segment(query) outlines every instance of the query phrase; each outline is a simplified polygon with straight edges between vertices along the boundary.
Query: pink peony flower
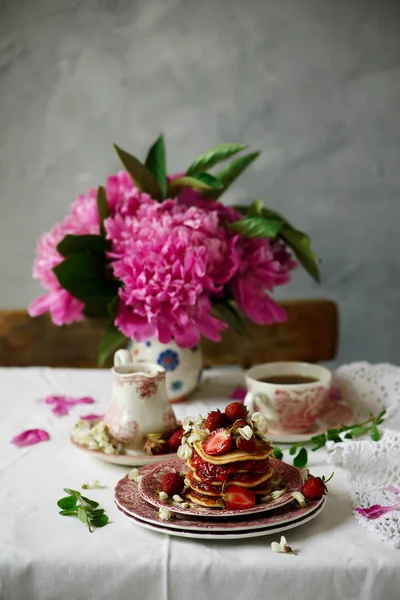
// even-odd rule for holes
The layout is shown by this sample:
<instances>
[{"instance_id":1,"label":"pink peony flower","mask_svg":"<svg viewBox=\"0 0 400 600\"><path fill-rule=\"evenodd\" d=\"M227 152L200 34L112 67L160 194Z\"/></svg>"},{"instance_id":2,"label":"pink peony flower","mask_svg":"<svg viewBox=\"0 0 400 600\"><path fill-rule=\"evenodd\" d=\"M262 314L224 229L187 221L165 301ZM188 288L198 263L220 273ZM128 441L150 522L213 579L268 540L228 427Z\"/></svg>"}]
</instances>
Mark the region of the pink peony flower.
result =
<instances>
[{"instance_id":1,"label":"pink peony flower","mask_svg":"<svg viewBox=\"0 0 400 600\"><path fill-rule=\"evenodd\" d=\"M83 319L84 304L61 287L53 271L54 267L64 260L56 248L59 242L68 234L76 235L101 233L97 205L97 189L91 187L85 195L79 195L71 207L71 213L60 223L55 225L49 232L44 234L37 243L36 254L33 271L33 278L38 279L48 293L34 300L27 309L30 316L34 317L49 311L53 322L57 325L69 324ZM123 170L107 179L106 192L111 209L119 201L127 201L131 192L136 190L129 175Z\"/></svg>"},{"instance_id":2,"label":"pink peony flower","mask_svg":"<svg viewBox=\"0 0 400 600\"><path fill-rule=\"evenodd\" d=\"M39 443L43 441L48 441L50 438L49 434L45 431L40 429L34 429L30 430L27 430L17 435L12 438L11 443L21 447L32 445Z\"/></svg>"},{"instance_id":3,"label":"pink peony flower","mask_svg":"<svg viewBox=\"0 0 400 600\"><path fill-rule=\"evenodd\" d=\"M283 322L286 318L286 313L283 308L274 302L266 292L273 290L275 286L284 284L290 279L290 271L298 265L292 258L291 254L287 251L283 243L277 240L257 239L247 239L241 238L238 247L240 255L240 263L238 271L230 284L230 288L234 298L241 310L248 315L252 321L262 324L270 324L276 321Z\"/></svg>"},{"instance_id":4,"label":"pink peony flower","mask_svg":"<svg viewBox=\"0 0 400 600\"><path fill-rule=\"evenodd\" d=\"M115 277L124 283L119 293L120 301L115 323L126 336L142 341L154 335L163 343L168 343L173 337L182 348L197 345L201 334L215 341L220 340L220 333L227 325L211 315L211 294L220 292L239 267L239 255L236 248L237 238L220 225L217 210L204 210L179 204L178 200L167 200L160 204L137 192L138 200L135 209L129 214L121 214L116 206L116 214L107 219L105 223L108 239L112 240L112 250L109 254Z\"/></svg>"}]
</instances>

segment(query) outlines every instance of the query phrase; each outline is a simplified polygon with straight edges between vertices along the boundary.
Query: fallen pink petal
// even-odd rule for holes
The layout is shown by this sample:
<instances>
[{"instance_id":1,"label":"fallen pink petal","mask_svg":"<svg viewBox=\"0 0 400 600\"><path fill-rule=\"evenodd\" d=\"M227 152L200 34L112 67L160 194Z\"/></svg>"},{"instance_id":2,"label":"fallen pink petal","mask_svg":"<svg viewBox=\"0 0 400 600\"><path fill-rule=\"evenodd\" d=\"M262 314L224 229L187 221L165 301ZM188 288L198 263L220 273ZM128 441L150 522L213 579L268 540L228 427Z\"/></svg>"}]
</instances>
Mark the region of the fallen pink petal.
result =
<instances>
[{"instance_id":1,"label":"fallen pink petal","mask_svg":"<svg viewBox=\"0 0 400 600\"><path fill-rule=\"evenodd\" d=\"M81 416L80 417L81 420L85 420L89 421L96 420L104 420L104 415L97 414L93 413L89 413L89 414Z\"/></svg>"},{"instance_id":2,"label":"fallen pink petal","mask_svg":"<svg viewBox=\"0 0 400 600\"><path fill-rule=\"evenodd\" d=\"M400 503L390 506L384 506L379 504L373 505L367 508L357 507L355 509L356 512L367 518L371 520L376 519L385 514L392 511L400 510Z\"/></svg>"},{"instance_id":3,"label":"fallen pink petal","mask_svg":"<svg viewBox=\"0 0 400 600\"><path fill-rule=\"evenodd\" d=\"M244 401L247 392L246 388L242 387L238 387L237 386L229 396L229 398L238 401Z\"/></svg>"},{"instance_id":4,"label":"fallen pink petal","mask_svg":"<svg viewBox=\"0 0 400 600\"><path fill-rule=\"evenodd\" d=\"M52 411L55 416L64 416L68 414L71 407L80 404L91 404L95 402L93 398L87 396L75 399L71 397L65 396L60 396L50 395L45 398L45 403L48 404L53 405Z\"/></svg>"},{"instance_id":5,"label":"fallen pink petal","mask_svg":"<svg viewBox=\"0 0 400 600\"><path fill-rule=\"evenodd\" d=\"M12 438L11 443L12 443L20 447L22 447L36 444L44 441L48 441L50 438L49 434L45 431L41 429L30 429L32 430L27 430L17 435Z\"/></svg>"},{"instance_id":6,"label":"fallen pink petal","mask_svg":"<svg viewBox=\"0 0 400 600\"><path fill-rule=\"evenodd\" d=\"M391 492L395 494L400 495L400 488L393 486L388 486L382 489L384 490L381 491L386 491Z\"/></svg>"}]
</instances>

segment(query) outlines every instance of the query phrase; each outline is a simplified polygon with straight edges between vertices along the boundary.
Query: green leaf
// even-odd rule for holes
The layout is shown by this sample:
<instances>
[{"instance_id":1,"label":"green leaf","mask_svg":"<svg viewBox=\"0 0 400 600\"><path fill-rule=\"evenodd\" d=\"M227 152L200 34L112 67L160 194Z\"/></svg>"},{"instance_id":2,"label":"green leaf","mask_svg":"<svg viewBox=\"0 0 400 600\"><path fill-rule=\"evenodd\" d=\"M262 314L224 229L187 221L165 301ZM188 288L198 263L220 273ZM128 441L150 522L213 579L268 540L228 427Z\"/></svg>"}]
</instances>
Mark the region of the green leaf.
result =
<instances>
[{"instance_id":1,"label":"green leaf","mask_svg":"<svg viewBox=\"0 0 400 600\"><path fill-rule=\"evenodd\" d=\"M80 521L84 523L88 523L88 518L87 514L85 510L82 506L78 506L78 517Z\"/></svg>"},{"instance_id":2,"label":"green leaf","mask_svg":"<svg viewBox=\"0 0 400 600\"><path fill-rule=\"evenodd\" d=\"M212 299L212 306L213 310L220 319L232 327L238 334L242 335L244 331L243 323L241 317L234 304L228 300Z\"/></svg>"},{"instance_id":3,"label":"green leaf","mask_svg":"<svg viewBox=\"0 0 400 600\"><path fill-rule=\"evenodd\" d=\"M102 236L96 235L73 235L67 234L57 246L57 250L62 256L67 257L73 254L87 251L92 252L104 252L107 248L107 242Z\"/></svg>"},{"instance_id":4,"label":"green leaf","mask_svg":"<svg viewBox=\"0 0 400 600\"><path fill-rule=\"evenodd\" d=\"M123 150L114 144L114 147L123 165L130 175L137 188L141 191L146 192L154 199L161 200L163 195L157 181L149 170L136 158Z\"/></svg>"},{"instance_id":5,"label":"green leaf","mask_svg":"<svg viewBox=\"0 0 400 600\"><path fill-rule=\"evenodd\" d=\"M70 489L68 488L64 488L64 490L67 494L72 495L76 495L79 499L81 495L79 491Z\"/></svg>"},{"instance_id":6,"label":"green leaf","mask_svg":"<svg viewBox=\"0 0 400 600\"><path fill-rule=\"evenodd\" d=\"M283 457L283 453L281 449L279 447L275 446L273 452L275 458L279 460L281 460Z\"/></svg>"},{"instance_id":7,"label":"green leaf","mask_svg":"<svg viewBox=\"0 0 400 600\"><path fill-rule=\"evenodd\" d=\"M192 162L186 172L187 175L192 175L202 171L205 171L211 168L217 164L227 159L246 148L247 146L239 144L225 143L213 147L202 154Z\"/></svg>"},{"instance_id":8,"label":"green leaf","mask_svg":"<svg viewBox=\"0 0 400 600\"><path fill-rule=\"evenodd\" d=\"M110 216L110 210L107 198L105 188L99 185L97 193L97 205L100 221L100 227L102 236L105 236L104 220Z\"/></svg>"},{"instance_id":9,"label":"green leaf","mask_svg":"<svg viewBox=\"0 0 400 600\"><path fill-rule=\"evenodd\" d=\"M149 151L145 162L145 166L154 177L158 184L162 194L162 199L166 199L167 189L167 182L166 159L165 145L163 135L161 135L151 147Z\"/></svg>"},{"instance_id":10,"label":"green leaf","mask_svg":"<svg viewBox=\"0 0 400 600\"><path fill-rule=\"evenodd\" d=\"M280 231L281 238L282 237L292 249L300 263L313 278L318 282L320 282L319 266L319 259L312 250L310 237L306 234L287 225Z\"/></svg>"},{"instance_id":11,"label":"green leaf","mask_svg":"<svg viewBox=\"0 0 400 600\"><path fill-rule=\"evenodd\" d=\"M290 455L294 455L295 454L297 450L297 446L295 445L291 447L290 448L289 453Z\"/></svg>"},{"instance_id":12,"label":"green leaf","mask_svg":"<svg viewBox=\"0 0 400 600\"><path fill-rule=\"evenodd\" d=\"M215 177L207 173L199 173L192 176L184 176L169 182L168 187L168 196L173 197L178 196L182 190L188 187L198 191L217 189L221 188L221 182Z\"/></svg>"},{"instance_id":13,"label":"green leaf","mask_svg":"<svg viewBox=\"0 0 400 600\"><path fill-rule=\"evenodd\" d=\"M357 437L362 435L368 432L369 428L368 426L355 426L351 428L351 434L354 436L352 437Z\"/></svg>"},{"instance_id":14,"label":"green leaf","mask_svg":"<svg viewBox=\"0 0 400 600\"><path fill-rule=\"evenodd\" d=\"M250 217L228 224L229 228L235 232L247 238L273 238L277 236L285 225L283 220L273 218L267 219L263 217L255 216L254 217Z\"/></svg>"},{"instance_id":15,"label":"green leaf","mask_svg":"<svg viewBox=\"0 0 400 600\"><path fill-rule=\"evenodd\" d=\"M371 439L376 442L377 442L380 440L381 436L380 432L376 425L372 425L370 432Z\"/></svg>"},{"instance_id":16,"label":"green leaf","mask_svg":"<svg viewBox=\"0 0 400 600\"><path fill-rule=\"evenodd\" d=\"M81 496L82 500L92 507L93 508L97 508L99 505L99 503L88 498L84 496Z\"/></svg>"},{"instance_id":17,"label":"green leaf","mask_svg":"<svg viewBox=\"0 0 400 600\"><path fill-rule=\"evenodd\" d=\"M78 498L79 497L74 494L60 499L57 503L58 507L64 510L75 509L77 502Z\"/></svg>"},{"instance_id":18,"label":"green leaf","mask_svg":"<svg viewBox=\"0 0 400 600\"><path fill-rule=\"evenodd\" d=\"M104 257L98 253L82 252L71 255L53 269L62 287L68 291L71 295L85 303L85 314L91 317L108 318L107 306L113 299L117 293L118 285L116 281L109 279L106 275L106 265Z\"/></svg>"},{"instance_id":19,"label":"green leaf","mask_svg":"<svg viewBox=\"0 0 400 600\"><path fill-rule=\"evenodd\" d=\"M344 437L346 438L344 439L353 439L353 435L351 433L347 433Z\"/></svg>"},{"instance_id":20,"label":"green leaf","mask_svg":"<svg viewBox=\"0 0 400 600\"><path fill-rule=\"evenodd\" d=\"M296 457L294 458L293 465L298 468L302 468L307 464L308 458L308 454L306 448L302 447Z\"/></svg>"},{"instance_id":21,"label":"green leaf","mask_svg":"<svg viewBox=\"0 0 400 600\"><path fill-rule=\"evenodd\" d=\"M112 320L114 322L116 317L118 306L118 302L119 298L118 295L111 300L107 306L107 311L109 316Z\"/></svg>"},{"instance_id":22,"label":"green leaf","mask_svg":"<svg viewBox=\"0 0 400 600\"><path fill-rule=\"evenodd\" d=\"M216 176L223 185L223 189L218 192L214 192L207 194L214 199L218 199L241 174L260 154L260 151L252 153L248 154L234 160L221 171L215 174Z\"/></svg>"},{"instance_id":23,"label":"green leaf","mask_svg":"<svg viewBox=\"0 0 400 600\"><path fill-rule=\"evenodd\" d=\"M329 441L332 441L338 443L342 442L342 440L339 435L329 435L328 438Z\"/></svg>"},{"instance_id":24,"label":"green leaf","mask_svg":"<svg viewBox=\"0 0 400 600\"><path fill-rule=\"evenodd\" d=\"M105 513L104 509L94 509L91 514L91 518L93 518L101 516Z\"/></svg>"},{"instance_id":25,"label":"green leaf","mask_svg":"<svg viewBox=\"0 0 400 600\"><path fill-rule=\"evenodd\" d=\"M115 323L110 323L107 328L99 344L98 349L98 361L100 366L104 365L109 355L120 345L125 341L128 341L124 334L119 331L114 324Z\"/></svg>"},{"instance_id":26,"label":"green leaf","mask_svg":"<svg viewBox=\"0 0 400 600\"><path fill-rule=\"evenodd\" d=\"M70 509L68 510L63 510L59 511L59 514L65 516L77 516L78 514L78 510L76 509Z\"/></svg>"},{"instance_id":27,"label":"green leaf","mask_svg":"<svg viewBox=\"0 0 400 600\"><path fill-rule=\"evenodd\" d=\"M383 409L378 415L376 419L378 419L376 420L380 419L386 415L386 409Z\"/></svg>"},{"instance_id":28,"label":"green leaf","mask_svg":"<svg viewBox=\"0 0 400 600\"><path fill-rule=\"evenodd\" d=\"M96 527L98 528L103 527L109 523L109 517L106 515L104 514L100 516L93 519L91 519L91 524Z\"/></svg>"}]
</instances>

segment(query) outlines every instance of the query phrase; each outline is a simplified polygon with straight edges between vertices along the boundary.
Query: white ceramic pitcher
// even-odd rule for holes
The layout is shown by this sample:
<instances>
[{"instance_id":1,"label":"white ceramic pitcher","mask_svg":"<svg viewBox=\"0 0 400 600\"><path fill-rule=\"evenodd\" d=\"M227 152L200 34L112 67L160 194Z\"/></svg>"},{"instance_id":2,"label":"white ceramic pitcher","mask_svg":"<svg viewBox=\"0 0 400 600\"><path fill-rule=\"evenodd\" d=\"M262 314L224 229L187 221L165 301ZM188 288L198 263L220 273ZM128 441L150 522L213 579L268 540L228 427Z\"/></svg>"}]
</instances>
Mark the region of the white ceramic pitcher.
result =
<instances>
[{"instance_id":1,"label":"white ceramic pitcher","mask_svg":"<svg viewBox=\"0 0 400 600\"><path fill-rule=\"evenodd\" d=\"M146 436L150 433L159 433L167 437L176 429L176 420L166 392L165 379L165 369L155 364L143 362L124 364L120 364L116 355L114 361L114 366L111 370L114 376L111 401L105 417L105 421L112 436L127 448L142 453Z\"/></svg>"}]
</instances>

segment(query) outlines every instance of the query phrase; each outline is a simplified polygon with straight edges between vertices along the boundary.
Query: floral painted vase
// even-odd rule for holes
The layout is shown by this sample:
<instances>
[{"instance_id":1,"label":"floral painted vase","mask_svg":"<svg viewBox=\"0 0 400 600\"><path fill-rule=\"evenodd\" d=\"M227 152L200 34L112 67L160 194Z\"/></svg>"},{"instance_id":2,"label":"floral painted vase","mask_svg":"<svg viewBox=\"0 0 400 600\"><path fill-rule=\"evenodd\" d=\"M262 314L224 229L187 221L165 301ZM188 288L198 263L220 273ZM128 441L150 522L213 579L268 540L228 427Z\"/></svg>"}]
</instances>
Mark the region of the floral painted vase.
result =
<instances>
[{"instance_id":1,"label":"floral painted vase","mask_svg":"<svg viewBox=\"0 0 400 600\"><path fill-rule=\"evenodd\" d=\"M166 382L167 394L171 402L177 402L185 400L187 396L197 387L201 379L203 365L201 349L199 345L189 349L184 349L177 346L173 341L167 344L160 343L155 337L144 342L131 341L128 346L133 362L142 361L155 363L164 368L166 372Z\"/></svg>"}]
</instances>

